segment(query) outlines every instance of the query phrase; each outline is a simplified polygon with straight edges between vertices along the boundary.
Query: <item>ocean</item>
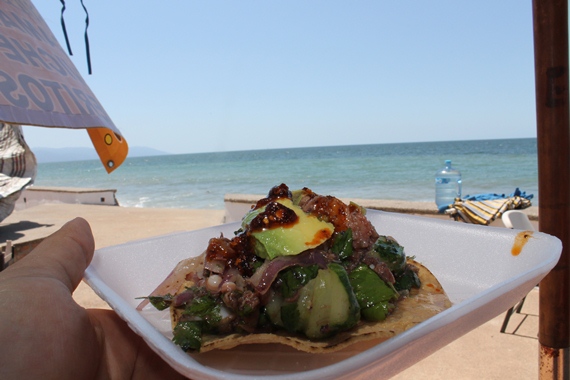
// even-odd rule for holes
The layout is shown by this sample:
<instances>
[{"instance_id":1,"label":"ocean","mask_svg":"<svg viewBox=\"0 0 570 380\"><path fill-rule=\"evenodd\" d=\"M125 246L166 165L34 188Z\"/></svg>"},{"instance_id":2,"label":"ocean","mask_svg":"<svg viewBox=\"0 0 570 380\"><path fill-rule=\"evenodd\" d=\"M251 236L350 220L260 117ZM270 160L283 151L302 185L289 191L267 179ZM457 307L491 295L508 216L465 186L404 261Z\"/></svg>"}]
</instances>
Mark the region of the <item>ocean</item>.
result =
<instances>
[{"instance_id":1,"label":"ocean","mask_svg":"<svg viewBox=\"0 0 570 380\"><path fill-rule=\"evenodd\" d=\"M75 187L115 189L119 205L129 207L223 209L225 193L266 194L272 186L284 183L291 189L307 187L320 194L351 198L382 199L434 202L434 178L436 171L443 167L446 159L452 160L452 165L462 173L463 196L486 193L512 194L516 188L534 195L533 206L538 204L537 144L535 138L517 139L382 144L241 151L169 155L129 158L113 173L107 174L100 162L96 160L38 164L37 186Z\"/></svg>"}]
</instances>

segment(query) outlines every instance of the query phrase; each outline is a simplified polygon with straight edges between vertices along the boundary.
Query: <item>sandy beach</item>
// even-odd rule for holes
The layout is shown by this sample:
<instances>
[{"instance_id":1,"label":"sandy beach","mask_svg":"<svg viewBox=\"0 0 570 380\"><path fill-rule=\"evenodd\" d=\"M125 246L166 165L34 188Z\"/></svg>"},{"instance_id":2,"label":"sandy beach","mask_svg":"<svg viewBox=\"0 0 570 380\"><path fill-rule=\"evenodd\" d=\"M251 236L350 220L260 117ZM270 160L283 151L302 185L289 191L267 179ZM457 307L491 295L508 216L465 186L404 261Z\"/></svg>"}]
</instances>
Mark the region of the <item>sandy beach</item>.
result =
<instances>
[{"instance_id":1,"label":"sandy beach","mask_svg":"<svg viewBox=\"0 0 570 380\"><path fill-rule=\"evenodd\" d=\"M538 287L528 295L521 313L513 316L506 333L500 333L504 313L485 323L432 355L400 373L395 379L407 379L419 377L426 379L507 379L534 378L538 376ZM25 242L32 245L57 229L67 221L77 216L83 217L90 223L95 239L97 249L146 238L175 232L199 229L223 223L224 219L224 210L161 209L155 208L133 208L109 206L66 204L44 204L15 212L0 224L3 239ZM82 283L74 294L75 300L85 308L108 308L107 304L94 293L88 286ZM496 220L491 228L502 228L502 223ZM431 215L426 217L448 217Z\"/></svg>"}]
</instances>

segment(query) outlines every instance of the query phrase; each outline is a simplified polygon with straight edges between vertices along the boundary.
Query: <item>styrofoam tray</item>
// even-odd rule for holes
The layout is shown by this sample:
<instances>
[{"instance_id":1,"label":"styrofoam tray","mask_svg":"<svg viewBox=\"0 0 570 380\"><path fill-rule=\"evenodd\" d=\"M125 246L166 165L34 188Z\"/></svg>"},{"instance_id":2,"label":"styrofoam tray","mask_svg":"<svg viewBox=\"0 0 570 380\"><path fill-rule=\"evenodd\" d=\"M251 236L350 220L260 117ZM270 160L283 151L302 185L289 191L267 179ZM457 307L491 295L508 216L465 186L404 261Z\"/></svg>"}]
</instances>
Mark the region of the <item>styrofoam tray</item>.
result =
<instances>
[{"instance_id":1,"label":"styrofoam tray","mask_svg":"<svg viewBox=\"0 0 570 380\"><path fill-rule=\"evenodd\" d=\"M380 234L392 236L404 247L407 255L414 256L431 270L442 284L453 304L451 308L399 335L383 343L369 342L353 346L333 354L307 354L279 345L248 345L225 351L214 351L203 354L186 354L170 341L171 335L168 312L158 312L150 307L140 312L135 309L140 302L136 297L147 296L165 278L181 259L200 254L206 247L209 239L223 234L231 238L239 225L235 223L132 242L98 250L85 274L85 281L165 360L179 372L194 379L285 379L294 374L306 379L351 378L389 378L511 307L532 289L554 266L559 258L562 247L559 239L536 231L517 256L511 254L518 231L509 229L470 225L457 222L369 210L367 215Z\"/></svg>"}]
</instances>

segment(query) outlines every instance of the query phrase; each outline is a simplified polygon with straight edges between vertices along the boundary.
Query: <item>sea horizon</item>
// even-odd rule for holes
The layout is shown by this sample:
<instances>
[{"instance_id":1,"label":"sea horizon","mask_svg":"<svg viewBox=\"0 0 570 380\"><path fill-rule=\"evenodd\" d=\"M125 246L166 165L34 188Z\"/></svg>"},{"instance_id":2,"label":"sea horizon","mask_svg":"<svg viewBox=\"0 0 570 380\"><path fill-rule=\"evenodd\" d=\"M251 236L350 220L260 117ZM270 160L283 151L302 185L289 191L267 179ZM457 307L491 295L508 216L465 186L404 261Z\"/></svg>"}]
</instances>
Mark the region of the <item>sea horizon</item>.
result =
<instances>
[{"instance_id":1,"label":"sea horizon","mask_svg":"<svg viewBox=\"0 0 570 380\"><path fill-rule=\"evenodd\" d=\"M516 188L534 195L533 204L538 204L538 181L536 147L536 138L517 138L512 139L467 140L436 142L370 144L229 151L205 153L171 154L130 157L113 173L107 174L99 160L92 160L39 163L35 185L40 186L103 188L116 189L118 202L125 207L166 207L223 209L224 195L228 193L266 194L272 186L285 182L291 189L309 187L318 193L346 198L387 199L410 201L434 201L434 174L448 158L463 175L463 196L485 193L511 194Z\"/></svg>"},{"instance_id":2,"label":"sea horizon","mask_svg":"<svg viewBox=\"0 0 570 380\"><path fill-rule=\"evenodd\" d=\"M482 139L464 140L453 140L406 142L374 143L345 144L318 146L298 146L274 148L246 149L234 149L214 151L173 153L145 146L129 146L129 151L127 159L135 158L143 158L163 156L174 156L189 155L212 154L237 153L272 151L306 149L320 149L383 145L383 146L413 144L434 144L457 143L467 143L491 141L536 140L536 137L518 137L516 138ZM91 147L69 147L51 148L40 146L36 146L30 149L37 155L35 151L57 151L57 157L62 161L46 160L38 160L38 163L57 163L73 161L99 161L96 151ZM71 152L70 158L65 158L62 153L68 150ZM82 156L79 151L90 152Z\"/></svg>"}]
</instances>

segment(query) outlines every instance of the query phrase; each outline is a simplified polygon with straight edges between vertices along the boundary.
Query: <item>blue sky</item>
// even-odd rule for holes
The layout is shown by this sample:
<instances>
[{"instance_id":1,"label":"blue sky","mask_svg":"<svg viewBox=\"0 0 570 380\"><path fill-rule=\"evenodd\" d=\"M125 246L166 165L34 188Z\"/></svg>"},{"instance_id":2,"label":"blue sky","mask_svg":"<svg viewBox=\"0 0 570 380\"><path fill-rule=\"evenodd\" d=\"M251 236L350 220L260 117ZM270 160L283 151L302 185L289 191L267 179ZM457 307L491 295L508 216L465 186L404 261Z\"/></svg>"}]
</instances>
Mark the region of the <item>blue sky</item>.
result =
<instances>
[{"instance_id":1,"label":"blue sky","mask_svg":"<svg viewBox=\"0 0 570 380\"><path fill-rule=\"evenodd\" d=\"M74 54L72 60L130 145L150 147L171 153L184 153L310 146L524 137L534 137L536 133L531 2L518 0L438 1L247 1L148 1L144 0L84 1L90 16L89 36L93 74L88 76L83 38L85 16L79 0L68 0L65 19ZM91 146L86 132L27 127L24 132L31 147ZM62 45L63 35L60 24L60 2L56 0L32 0Z\"/></svg>"}]
</instances>

